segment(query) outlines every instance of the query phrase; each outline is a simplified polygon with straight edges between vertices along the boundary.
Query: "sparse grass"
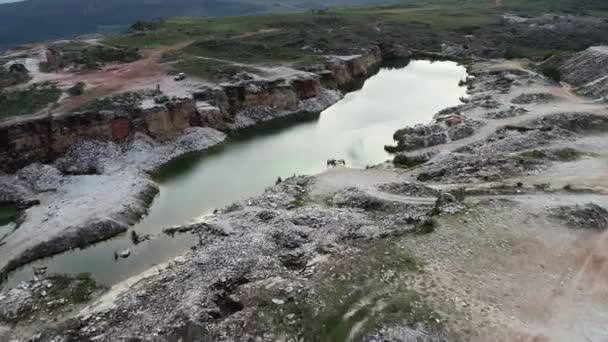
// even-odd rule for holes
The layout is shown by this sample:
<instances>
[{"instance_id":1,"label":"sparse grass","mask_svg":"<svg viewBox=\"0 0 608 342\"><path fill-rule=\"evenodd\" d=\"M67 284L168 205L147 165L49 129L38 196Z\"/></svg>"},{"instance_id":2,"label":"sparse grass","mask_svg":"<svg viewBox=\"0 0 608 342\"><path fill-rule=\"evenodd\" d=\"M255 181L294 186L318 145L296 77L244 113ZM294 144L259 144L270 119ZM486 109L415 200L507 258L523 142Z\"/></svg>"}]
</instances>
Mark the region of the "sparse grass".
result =
<instances>
[{"instance_id":1,"label":"sparse grass","mask_svg":"<svg viewBox=\"0 0 608 342\"><path fill-rule=\"evenodd\" d=\"M131 92L119 93L111 96L100 98L79 108L75 109L75 111L89 111L112 110L119 109L130 110L138 107L145 98L150 98L154 97L155 93L154 91L143 91L139 92Z\"/></svg>"},{"instance_id":2,"label":"sparse grass","mask_svg":"<svg viewBox=\"0 0 608 342\"><path fill-rule=\"evenodd\" d=\"M302 193L298 193L294 196L294 200L290 203L289 208L292 209L303 207L307 202L309 199L309 195L306 191Z\"/></svg>"},{"instance_id":3,"label":"sparse grass","mask_svg":"<svg viewBox=\"0 0 608 342\"><path fill-rule=\"evenodd\" d=\"M356 54L359 48L379 43L406 42L410 47L437 52L444 41L466 44L465 35L475 35L475 43L507 51L507 55L516 58L523 57L541 59L555 52L576 50L586 43L575 37L551 40L539 40L535 37L522 37L508 30L500 15L506 11L540 14L550 9L570 11L578 9L573 0L552 1L548 0L525 1L521 0L510 1L501 8L496 8L494 0L475 0L467 2L453 0L427 1L408 0L397 4L365 7L332 8L320 14L308 12L273 14L216 18L175 18L167 19L128 34L111 37L105 40L106 44L127 47L152 47L190 41L196 42L184 50L187 54L250 63L286 61L291 62L319 60L325 54ZM601 4L591 4L587 8L602 10ZM596 41L597 36L581 35L586 40Z\"/></svg>"},{"instance_id":4,"label":"sparse grass","mask_svg":"<svg viewBox=\"0 0 608 342\"><path fill-rule=\"evenodd\" d=\"M294 31L290 30L270 33L257 36L235 39L219 39L203 40L195 43L184 49L184 52L197 56L202 56L227 60L240 62L255 63L259 63L275 61L293 61L318 60L322 59L302 49L302 47L307 45L307 37L310 33L304 30Z\"/></svg>"},{"instance_id":5,"label":"sparse grass","mask_svg":"<svg viewBox=\"0 0 608 342\"><path fill-rule=\"evenodd\" d=\"M262 76L264 75L260 70L253 68L236 64L207 59L199 58L183 53L179 59L174 63L172 65L173 70L186 73L189 76L193 76L212 81L218 82L227 81L232 77L240 73L245 72Z\"/></svg>"},{"instance_id":6,"label":"sparse grass","mask_svg":"<svg viewBox=\"0 0 608 342\"><path fill-rule=\"evenodd\" d=\"M128 47L115 47L103 45L93 45L81 42L70 42L51 46L49 50L54 51L58 58L51 61L41 63L40 68L44 71L53 71L73 66L80 68L93 69L108 63L119 62L131 62L139 59L140 55L136 48Z\"/></svg>"},{"instance_id":7,"label":"sparse grass","mask_svg":"<svg viewBox=\"0 0 608 342\"><path fill-rule=\"evenodd\" d=\"M58 101L62 92L62 91L53 84L44 82L46 83L36 83L23 90L5 91L0 91L0 119L6 117L28 114L33 114L41 110L47 106Z\"/></svg>"},{"instance_id":8,"label":"sparse grass","mask_svg":"<svg viewBox=\"0 0 608 342\"><path fill-rule=\"evenodd\" d=\"M92 293L100 288L91 277L89 273L82 273L73 277L66 275L53 275L48 278L53 282L53 286L48 290L48 298L63 298L67 299L69 303L78 304L87 302L89 300Z\"/></svg>"},{"instance_id":9,"label":"sparse grass","mask_svg":"<svg viewBox=\"0 0 608 342\"><path fill-rule=\"evenodd\" d=\"M0 89L1 89L23 83L27 81L31 78L27 69L24 64L16 63L9 66L0 65Z\"/></svg>"},{"instance_id":10,"label":"sparse grass","mask_svg":"<svg viewBox=\"0 0 608 342\"><path fill-rule=\"evenodd\" d=\"M560 148L562 149L557 149L552 151L552 153L558 160L565 161L570 161L575 160L579 158L583 155L583 153L573 148Z\"/></svg>"},{"instance_id":11,"label":"sparse grass","mask_svg":"<svg viewBox=\"0 0 608 342\"><path fill-rule=\"evenodd\" d=\"M572 161L577 159L584 155L584 153L573 148L565 147L566 148L550 149L536 149L527 151L520 153L520 156L526 159L539 160L566 161Z\"/></svg>"},{"instance_id":12,"label":"sparse grass","mask_svg":"<svg viewBox=\"0 0 608 342\"><path fill-rule=\"evenodd\" d=\"M458 202L464 202L466 198L467 195L466 188L457 188L459 189L450 190L449 193L453 195Z\"/></svg>"},{"instance_id":13,"label":"sparse grass","mask_svg":"<svg viewBox=\"0 0 608 342\"><path fill-rule=\"evenodd\" d=\"M545 49L533 47L525 46L513 46L505 49L505 58L510 59L520 59L527 58L536 61L542 61L549 56L557 54L561 54L567 52L572 52L567 50L565 51L561 50L549 49Z\"/></svg>"},{"instance_id":14,"label":"sparse grass","mask_svg":"<svg viewBox=\"0 0 608 342\"><path fill-rule=\"evenodd\" d=\"M383 325L396 323L409 325L413 327L419 324L431 330L441 327L437 321L440 317L426 301L426 295L407 287L405 279L421 271L421 262L399 243L397 238L356 244L360 252L355 254L336 258L324 265L308 280L303 291L298 290L296 294L283 305L279 306L272 303L272 298L280 298L282 294L275 289L264 287L256 289L256 303L260 320L266 329L279 335L295 337L298 332L303 333L302 339L306 341L328 341L335 342L348 341L353 335L355 341ZM355 326L360 329L354 332Z\"/></svg>"},{"instance_id":15,"label":"sparse grass","mask_svg":"<svg viewBox=\"0 0 608 342\"><path fill-rule=\"evenodd\" d=\"M437 225L437 221L432 218L428 218L423 221L416 226L415 231L416 234L429 234L435 231L435 229Z\"/></svg>"},{"instance_id":16,"label":"sparse grass","mask_svg":"<svg viewBox=\"0 0 608 342\"><path fill-rule=\"evenodd\" d=\"M520 156L525 158L532 159L545 159L547 156L546 151L544 150L535 149L535 150L526 151L521 153Z\"/></svg>"},{"instance_id":17,"label":"sparse grass","mask_svg":"<svg viewBox=\"0 0 608 342\"><path fill-rule=\"evenodd\" d=\"M103 288L92 279L88 273L82 273L74 276L61 274L53 274L46 277L51 283L51 287L43 286L32 287L32 294L30 305L25 305L17 312L16 316L4 317L0 314L0 320L15 323L22 322L29 319L35 319L49 314L53 317L58 311L65 315L65 309L71 310L73 305L86 303L90 300L92 295Z\"/></svg>"}]
</instances>

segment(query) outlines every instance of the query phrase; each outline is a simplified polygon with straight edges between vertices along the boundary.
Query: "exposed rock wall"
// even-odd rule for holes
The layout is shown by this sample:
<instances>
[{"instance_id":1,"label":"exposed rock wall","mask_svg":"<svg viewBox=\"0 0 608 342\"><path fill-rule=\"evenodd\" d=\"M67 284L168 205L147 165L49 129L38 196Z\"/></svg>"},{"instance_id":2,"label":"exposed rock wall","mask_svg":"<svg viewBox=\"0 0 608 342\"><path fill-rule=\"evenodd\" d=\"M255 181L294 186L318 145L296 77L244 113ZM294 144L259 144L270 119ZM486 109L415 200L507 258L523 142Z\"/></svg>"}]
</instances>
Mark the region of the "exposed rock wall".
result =
<instances>
[{"instance_id":1,"label":"exposed rock wall","mask_svg":"<svg viewBox=\"0 0 608 342\"><path fill-rule=\"evenodd\" d=\"M354 81L364 79L379 66L383 59L383 50L379 47L364 49L360 55L334 58L314 71L304 72L286 79L256 79L227 84L194 94L192 99L183 99L149 109L141 109L74 113L13 121L0 124L0 171L12 172L33 162L50 162L64 153L80 139L96 139L121 143L129 139L138 131L160 141L172 139L189 127L210 127L222 130L236 129L251 126L258 122L310 110L321 110L338 100L339 96L328 96L328 88L340 88ZM394 55L394 49L390 49L390 55Z\"/></svg>"},{"instance_id":2,"label":"exposed rock wall","mask_svg":"<svg viewBox=\"0 0 608 342\"><path fill-rule=\"evenodd\" d=\"M608 101L608 46L595 46L576 54L564 63L561 68L563 79L569 83L576 87L576 91L582 95L588 96L596 99L600 99L604 101Z\"/></svg>"},{"instance_id":3,"label":"exposed rock wall","mask_svg":"<svg viewBox=\"0 0 608 342\"><path fill-rule=\"evenodd\" d=\"M325 82L331 87L343 87L354 81L365 78L377 68L383 60L383 53L380 47L375 46L365 50L361 55L342 57L336 57L326 65L327 70L331 71L330 76ZM392 50L387 50L387 53L392 53Z\"/></svg>"},{"instance_id":4,"label":"exposed rock wall","mask_svg":"<svg viewBox=\"0 0 608 342\"><path fill-rule=\"evenodd\" d=\"M49 162L65 152L80 139L91 138L121 143L125 141L136 132L144 133L158 140L166 140L177 136L183 129L200 124L194 100L183 100L147 110L138 109L129 112L119 111L107 111L75 113L52 117L48 116L6 123L0 126L0 170L7 172L12 172L34 161Z\"/></svg>"}]
</instances>

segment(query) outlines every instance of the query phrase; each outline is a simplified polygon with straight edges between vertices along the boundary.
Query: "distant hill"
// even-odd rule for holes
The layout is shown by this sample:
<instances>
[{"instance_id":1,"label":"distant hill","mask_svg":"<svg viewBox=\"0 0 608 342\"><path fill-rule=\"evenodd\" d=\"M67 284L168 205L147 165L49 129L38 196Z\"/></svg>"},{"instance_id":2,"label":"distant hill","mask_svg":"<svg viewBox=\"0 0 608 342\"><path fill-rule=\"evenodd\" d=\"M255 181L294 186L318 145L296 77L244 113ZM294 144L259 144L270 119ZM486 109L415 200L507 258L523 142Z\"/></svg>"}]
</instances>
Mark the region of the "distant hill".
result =
<instances>
[{"instance_id":1,"label":"distant hill","mask_svg":"<svg viewBox=\"0 0 608 342\"><path fill-rule=\"evenodd\" d=\"M154 19L162 17L187 16L230 16L269 12L296 11L333 5L356 5L391 2L391 0L27 0L22 2L0 4L0 51L19 44L48 40L88 33L96 33L119 32L127 28L132 23L141 19Z\"/></svg>"}]
</instances>

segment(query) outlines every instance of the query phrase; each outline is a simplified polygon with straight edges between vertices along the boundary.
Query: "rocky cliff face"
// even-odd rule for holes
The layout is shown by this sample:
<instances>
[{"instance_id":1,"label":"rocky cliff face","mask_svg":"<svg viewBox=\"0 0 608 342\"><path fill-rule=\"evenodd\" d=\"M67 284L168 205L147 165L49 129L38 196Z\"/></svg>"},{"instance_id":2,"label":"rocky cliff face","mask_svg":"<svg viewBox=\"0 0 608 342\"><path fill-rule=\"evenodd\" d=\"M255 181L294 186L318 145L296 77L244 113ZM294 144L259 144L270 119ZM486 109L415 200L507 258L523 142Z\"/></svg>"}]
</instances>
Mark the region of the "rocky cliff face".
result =
<instances>
[{"instance_id":1,"label":"rocky cliff face","mask_svg":"<svg viewBox=\"0 0 608 342\"><path fill-rule=\"evenodd\" d=\"M600 99L604 101L608 101L608 46L595 46L576 54L562 65L561 70L563 75L563 79L576 87L576 91L582 95L588 96L596 99Z\"/></svg>"},{"instance_id":2,"label":"rocky cliff face","mask_svg":"<svg viewBox=\"0 0 608 342\"><path fill-rule=\"evenodd\" d=\"M313 70L303 71L285 78L245 80L216 87L194 94L192 99L182 99L148 109L118 110L105 110L94 112L71 113L57 116L48 116L9 122L0 125L0 171L12 172L33 162L48 163L64 153L80 139L96 139L121 143L126 141L138 131L162 142L175 137L189 127L210 127L222 130L231 130L252 126L258 122L302 112L323 110L340 98L337 94L326 89L343 87L354 81L365 79L383 60L382 48L372 47L355 56L337 57Z\"/></svg>"},{"instance_id":3,"label":"rocky cliff face","mask_svg":"<svg viewBox=\"0 0 608 342\"><path fill-rule=\"evenodd\" d=\"M0 170L7 172L12 172L34 161L49 162L65 152L80 139L90 138L121 143L125 141L136 132L141 132L161 141L175 137L185 128L193 126L200 126L200 120L197 113L194 100L182 100L147 110L138 109L131 111L108 111L73 113L60 116L47 116L7 123L0 125Z\"/></svg>"}]
</instances>

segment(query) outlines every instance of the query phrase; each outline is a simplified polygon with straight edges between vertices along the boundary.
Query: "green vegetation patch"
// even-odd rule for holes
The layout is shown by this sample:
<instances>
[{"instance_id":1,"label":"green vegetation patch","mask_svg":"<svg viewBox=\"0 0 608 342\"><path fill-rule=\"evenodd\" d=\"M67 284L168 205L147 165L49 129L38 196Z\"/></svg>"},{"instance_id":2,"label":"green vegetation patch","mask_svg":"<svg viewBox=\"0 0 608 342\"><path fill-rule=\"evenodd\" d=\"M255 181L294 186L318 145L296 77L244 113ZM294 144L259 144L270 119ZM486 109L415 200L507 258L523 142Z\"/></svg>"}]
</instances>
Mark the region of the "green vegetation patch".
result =
<instances>
[{"instance_id":1,"label":"green vegetation patch","mask_svg":"<svg viewBox=\"0 0 608 342\"><path fill-rule=\"evenodd\" d=\"M226 81L241 73L255 74L261 76L265 74L258 69L233 63L219 61L211 59L205 59L181 53L180 55L165 56L163 60L175 59L175 62L171 64L172 68L175 72L184 72L186 75L191 76L199 77L203 79L218 82Z\"/></svg>"},{"instance_id":2,"label":"green vegetation patch","mask_svg":"<svg viewBox=\"0 0 608 342\"><path fill-rule=\"evenodd\" d=\"M59 70L70 67L89 69L94 69L109 63L123 63L135 61L140 58L139 51L137 48L127 47L119 47L104 45L91 44L79 42L71 42L54 45L48 48L54 57L40 64L41 70L49 72Z\"/></svg>"},{"instance_id":3,"label":"green vegetation patch","mask_svg":"<svg viewBox=\"0 0 608 342\"><path fill-rule=\"evenodd\" d=\"M415 233L418 234L429 234L435 231L436 225L437 227L437 222L432 218L428 218L417 225L415 229Z\"/></svg>"},{"instance_id":4,"label":"green vegetation patch","mask_svg":"<svg viewBox=\"0 0 608 342\"><path fill-rule=\"evenodd\" d=\"M585 153L570 147L564 147L566 148L550 149L536 149L527 151L520 153L520 156L526 159L546 160L559 161L571 161L576 160L585 155Z\"/></svg>"},{"instance_id":5,"label":"green vegetation patch","mask_svg":"<svg viewBox=\"0 0 608 342\"><path fill-rule=\"evenodd\" d=\"M271 61L296 61L321 59L304 49L307 45L306 35L307 31L295 32L286 31L288 32L278 32L259 35L253 37L234 39L220 39L204 40L196 42L189 46L184 51L193 55L243 62L259 63Z\"/></svg>"},{"instance_id":6,"label":"green vegetation patch","mask_svg":"<svg viewBox=\"0 0 608 342\"><path fill-rule=\"evenodd\" d=\"M559 66L555 65L544 65L540 67L540 70L541 74L550 79L556 82L560 82L562 78L562 74L559 68Z\"/></svg>"},{"instance_id":7,"label":"green vegetation patch","mask_svg":"<svg viewBox=\"0 0 608 342\"><path fill-rule=\"evenodd\" d=\"M51 298L65 298L69 303L76 304L86 303L94 292L102 288L101 286L95 283L95 282L88 273L82 273L73 277L66 275L52 275L47 278L52 281L53 286L48 291L48 296Z\"/></svg>"},{"instance_id":8,"label":"green vegetation patch","mask_svg":"<svg viewBox=\"0 0 608 342\"><path fill-rule=\"evenodd\" d=\"M370 242L361 242L356 245L358 252L342 256L334 256L334 260L322 265L312 277L306 281L307 287L297 290L291 299L280 305L276 305L276 298L282 295L272 288L257 288L255 296L259 324L264 331L271 331L278 336L284 336L309 341L327 341L336 342L358 340L383 326L397 324L418 328L423 327L427 331L438 331L442 329L440 316L426 300L426 295L409 287L408 281L422 272L421 262L399 243L399 239L395 238Z\"/></svg>"},{"instance_id":9,"label":"green vegetation patch","mask_svg":"<svg viewBox=\"0 0 608 342\"><path fill-rule=\"evenodd\" d=\"M76 112L87 111L97 112L103 110L116 110L120 109L129 111L138 108L143 100L147 98L152 98L156 94L154 90L148 90L150 91L132 92L126 92L98 99L75 110Z\"/></svg>"},{"instance_id":10,"label":"green vegetation patch","mask_svg":"<svg viewBox=\"0 0 608 342\"><path fill-rule=\"evenodd\" d=\"M0 119L13 116L28 114L33 114L58 101L62 93L62 91L54 84L48 82L38 83L32 85L27 88L13 91L0 91Z\"/></svg>"},{"instance_id":11,"label":"green vegetation patch","mask_svg":"<svg viewBox=\"0 0 608 342\"><path fill-rule=\"evenodd\" d=\"M24 83L31 79L28 71L25 65L19 63L15 63L8 66L4 65L0 65L0 89Z\"/></svg>"},{"instance_id":12,"label":"green vegetation patch","mask_svg":"<svg viewBox=\"0 0 608 342\"><path fill-rule=\"evenodd\" d=\"M310 200L310 196L308 192L304 192L300 192L295 195L293 200L290 203L288 207L289 209L293 209L300 208L306 205L306 203Z\"/></svg>"},{"instance_id":13,"label":"green vegetation patch","mask_svg":"<svg viewBox=\"0 0 608 342\"><path fill-rule=\"evenodd\" d=\"M496 6L496 0L406 0L395 4L363 7L335 8L317 11L214 18L174 18L151 22L137 22L128 34L111 37L105 40L106 44L128 47L152 47L194 40L199 53L210 53L204 56L251 62L258 61L290 60L322 56L324 54L345 54L355 49L377 43L403 42L411 47L428 51L437 51L442 43L449 42L466 45L472 43L502 52L513 58L545 59L547 55L562 51L576 51L605 40L602 34L603 24L593 29L575 27L565 33L548 39L533 32L525 25L514 26L503 20L502 15L509 12L524 16L535 16L547 13L559 13L606 16L608 12L608 5L600 0L545 0L523 0L503 1L502 6ZM464 38L469 35L475 38Z\"/></svg>"},{"instance_id":14,"label":"green vegetation patch","mask_svg":"<svg viewBox=\"0 0 608 342\"><path fill-rule=\"evenodd\" d=\"M503 20L502 15L507 12L524 15L540 15L549 11L577 14L587 14L605 15L606 5L590 0L583 7L573 0L525 0L503 1L502 7L497 7L495 0L476 0L465 2L457 0L426 1L410 0L396 4L364 7L336 8L318 11L216 18L173 18L151 23L137 23L129 34L111 37L105 40L106 44L128 47L153 47L192 41L192 45L183 50L189 54L247 63L286 61L316 61L327 55L336 54L345 55L358 53L360 48L376 44L400 42L420 50L437 52L445 42L493 50L495 55L506 55L511 58L529 58L542 61L551 54L576 51L605 40L602 34L603 24L590 29L589 25L570 29L564 33L547 40L544 33L540 35L526 25L513 24Z\"/></svg>"},{"instance_id":15,"label":"green vegetation patch","mask_svg":"<svg viewBox=\"0 0 608 342\"><path fill-rule=\"evenodd\" d=\"M426 156L420 155L409 156L405 154L399 154L394 157L393 162L394 165L399 168L408 168L420 165L425 163L429 160ZM394 147L390 146L386 146L385 149L390 152L389 149Z\"/></svg>"},{"instance_id":16,"label":"green vegetation patch","mask_svg":"<svg viewBox=\"0 0 608 342\"><path fill-rule=\"evenodd\" d=\"M557 54L561 54L569 51L568 50L562 51L564 50L545 49L526 46L514 46L506 48L504 57L507 59L522 59L526 58L531 59L535 61L541 61L547 58Z\"/></svg>"},{"instance_id":17,"label":"green vegetation patch","mask_svg":"<svg viewBox=\"0 0 608 342\"><path fill-rule=\"evenodd\" d=\"M55 274L49 275L41 280L31 280L27 285L31 292L32 296L27 302L26 300L16 313L5 316L0 315L0 320L11 323L15 323L22 322L29 319L33 320L50 317L55 317L68 311L73 310L73 305L82 304L87 303L95 294L104 289L104 287L98 284L92 279L88 273L82 273L74 276L61 274Z\"/></svg>"},{"instance_id":18,"label":"green vegetation patch","mask_svg":"<svg viewBox=\"0 0 608 342\"><path fill-rule=\"evenodd\" d=\"M77 82L74 86L70 87L67 91L70 96L79 96L83 94L84 94L85 89L86 85L84 82Z\"/></svg>"},{"instance_id":19,"label":"green vegetation patch","mask_svg":"<svg viewBox=\"0 0 608 342\"><path fill-rule=\"evenodd\" d=\"M434 7L416 8L398 7L341 8L318 12L219 18L178 18L163 20L160 24L125 35L108 38L105 43L118 46L152 47L186 41L196 41L183 51L193 55L243 62L286 61L318 61L326 54L352 54L357 52L359 48L401 37L406 37L414 40L429 39L438 43L434 32L429 32L429 26L442 30L447 29L464 29L493 22L495 18L452 6L441 11Z\"/></svg>"}]
</instances>

